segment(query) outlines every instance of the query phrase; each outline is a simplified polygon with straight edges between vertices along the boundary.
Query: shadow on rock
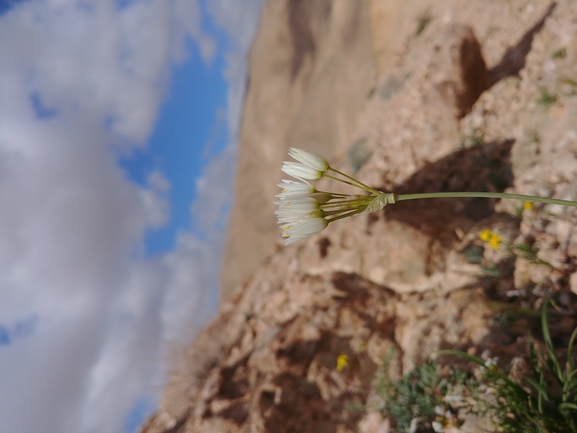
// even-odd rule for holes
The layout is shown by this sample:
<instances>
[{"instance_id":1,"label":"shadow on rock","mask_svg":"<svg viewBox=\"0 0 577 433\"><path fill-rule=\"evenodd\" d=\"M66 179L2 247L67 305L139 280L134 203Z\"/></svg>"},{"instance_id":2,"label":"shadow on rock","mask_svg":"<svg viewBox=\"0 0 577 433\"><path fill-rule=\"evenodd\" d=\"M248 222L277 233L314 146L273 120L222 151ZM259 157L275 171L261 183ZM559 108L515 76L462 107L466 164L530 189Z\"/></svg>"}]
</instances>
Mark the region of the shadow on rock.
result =
<instances>
[{"instance_id":1,"label":"shadow on rock","mask_svg":"<svg viewBox=\"0 0 577 433\"><path fill-rule=\"evenodd\" d=\"M513 140L506 140L502 142L486 143L473 148L460 150L424 167L402 184L394 188L395 194L404 194L436 192L478 191L502 192L507 188L512 186L514 178L511 168L510 155ZM386 218L397 220L410 225L430 235L436 235L441 232L449 232L454 233L456 228L466 231L475 223L495 213L495 205L498 199L474 198L444 198L442 199L424 199L404 201L384 209Z\"/></svg>"}]
</instances>

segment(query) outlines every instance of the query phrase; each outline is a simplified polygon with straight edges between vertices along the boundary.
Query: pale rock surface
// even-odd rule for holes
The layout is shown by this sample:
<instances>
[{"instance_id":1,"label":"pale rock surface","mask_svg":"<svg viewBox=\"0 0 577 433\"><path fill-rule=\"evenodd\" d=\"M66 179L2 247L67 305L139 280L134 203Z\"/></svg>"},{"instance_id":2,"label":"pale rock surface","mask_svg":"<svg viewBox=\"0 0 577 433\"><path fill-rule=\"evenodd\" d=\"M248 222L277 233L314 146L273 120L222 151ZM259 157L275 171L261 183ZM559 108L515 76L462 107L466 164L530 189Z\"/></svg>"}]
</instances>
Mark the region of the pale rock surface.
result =
<instances>
[{"instance_id":1,"label":"pale rock surface","mask_svg":"<svg viewBox=\"0 0 577 433\"><path fill-rule=\"evenodd\" d=\"M373 187L398 193L445 191L506 191L576 199L577 134L577 2L562 0L553 8L548 1L435 0L426 4L375 0L358 3L358 15L336 0L330 14L320 0L307 14L309 33L342 41L323 54L319 41L315 58L303 42L299 69L289 60L294 53L287 21L290 7L305 7L302 2L266 1L261 30L251 54L251 78L245 110L237 192L255 191L251 206L235 206L224 272L237 272L233 280L241 281L214 321L183 354L169 380L160 407L143 428L143 432L389 432L394 427L374 409L375 394L370 390L385 356L395 350L388 372L397 378L420 363L436 357L436 350L451 348L498 358L505 364L526 352L527 323L520 321L504 329L493 318L508 305L537 309L544 293L553 293L567 312L576 310L577 235L575 209L540 205L522 211L522 204L482 199L407 201L392 205L379 212L336 222L319 234L283 249L281 238L269 246L274 227L272 199L287 145L321 143L333 166L355 175ZM324 99L303 101L315 92L324 92L320 71L321 58L326 59L325 67L343 55L346 25L355 16L361 16L373 33L353 39L367 58L356 67L367 72L367 83L376 80L371 92L359 99L360 83L350 106L355 108L341 128L323 127L311 132ZM233 262L259 248L261 266L249 275L238 273ZM378 24L396 22L386 13L402 10L395 44L374 39L388 33ZM551 324L551 333L561 340L577 325L574 313ZM500 234L502 241L496 250L481 242L478 234L485 228ZM467 418L458 431L487 431L487 420ZM336 370L336 359L345 353L351 362L343 371ZM417 37L415 29L425 13L430 20ZM333 99L324 106L333 117L340 109ZM261 237L249 225L260 221L267 230ZM250 189L241 174L248 169L255 175ZM287 77L304 74L308 67L308 80L288 82ZM323 180L322 189L341 188ZM366 405L366 411L350 406Z\"/></svg>"}]
</instances>

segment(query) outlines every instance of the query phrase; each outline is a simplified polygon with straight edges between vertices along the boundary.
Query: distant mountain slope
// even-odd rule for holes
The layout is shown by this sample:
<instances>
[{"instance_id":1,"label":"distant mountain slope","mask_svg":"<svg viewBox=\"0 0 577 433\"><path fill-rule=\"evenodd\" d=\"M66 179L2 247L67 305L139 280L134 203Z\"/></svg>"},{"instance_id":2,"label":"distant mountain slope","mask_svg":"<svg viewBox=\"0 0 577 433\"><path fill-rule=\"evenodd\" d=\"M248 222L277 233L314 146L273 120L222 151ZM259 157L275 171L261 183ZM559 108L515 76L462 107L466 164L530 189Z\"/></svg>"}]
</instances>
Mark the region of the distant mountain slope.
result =
<instances>
[{"instance_id":1,"label":"distant mountain slope","mask_svg":"<svg viewBox=\"0 0 577 433\"><path fill-rule=\"evenodd\" d=\"M275 249L278 237L273 202L278 189L276 185L282 178L280 166L290 146L312 149L331 157L337 148L347 143L358 115L375 83L376 76L371 37L368 1L298 0L273 0L265 2L260 27L250 53L248 89L242 119L234 201L226 243L221 281L221 301L228 299L237 285L243 282Z\"/></svg>"}]
</instances>

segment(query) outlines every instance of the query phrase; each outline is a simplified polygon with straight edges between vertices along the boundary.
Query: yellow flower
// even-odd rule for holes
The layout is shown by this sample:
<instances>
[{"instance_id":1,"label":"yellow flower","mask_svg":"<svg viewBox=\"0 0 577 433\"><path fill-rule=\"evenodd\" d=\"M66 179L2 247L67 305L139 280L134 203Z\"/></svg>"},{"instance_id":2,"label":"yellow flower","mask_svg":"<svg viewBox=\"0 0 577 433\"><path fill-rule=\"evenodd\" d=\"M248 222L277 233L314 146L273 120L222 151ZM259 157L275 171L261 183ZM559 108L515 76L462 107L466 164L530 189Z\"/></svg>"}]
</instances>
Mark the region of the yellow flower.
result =
<instances>
[{"instance_id":1,"label":"yellow flower","mask_svg":"<svg viewBox=\"0 0 577 433\"><path fill-rule=\"evenodd\" d=\"M487 229L480 231L479 237L482 241L487 242L489 242L491 238L493 233L491 230Z\"/></svg>"},{"instance_id":2,"label":"yellow flower","mask_svg":"<svg viewBox=\"0 0 577 433\"><path fill-rule=\"evenodd\" d=\"M479 237L483 242L487 242L492 249L497 250L499 249L500 244L502 241L502 237L498 234L488 229L484 229L486 230L481 231L479 235Z\"/></svg>"},{"instance_id":3,"label":"yellow flower","mask_svg":"<svg viewBox=\"0 0 577 433\"><path fill-rule=\"evenodd\" d=\"M337 361L336 369L340 372L341 370L342 372L344 368L348 366L349 362L349 358L347 354L343 353L342 353L338 356Z\"/></svg>"},{"instance_id":4,"label":"yellow flower","mask_svg":"<svg viewBox=\"0 0 577 433\"><path fill-rule=\"evenodd\" d=\"M492 249L497 250L499 249L499 246L502 241L502 238L497 233L493 233L493 235L489 241L489 244Z\"/></svg>"},{"instance_id":5,"label":"yellow flower","mask_svg":"<svg viewBox=\"0 0 577 433\"><path fill-rule=\"evenodd\" d=\"M533 209L534 207L533 203L529 201L525 201L523 205L523 209L528 211Z\"/></svg>"}]
</instances>

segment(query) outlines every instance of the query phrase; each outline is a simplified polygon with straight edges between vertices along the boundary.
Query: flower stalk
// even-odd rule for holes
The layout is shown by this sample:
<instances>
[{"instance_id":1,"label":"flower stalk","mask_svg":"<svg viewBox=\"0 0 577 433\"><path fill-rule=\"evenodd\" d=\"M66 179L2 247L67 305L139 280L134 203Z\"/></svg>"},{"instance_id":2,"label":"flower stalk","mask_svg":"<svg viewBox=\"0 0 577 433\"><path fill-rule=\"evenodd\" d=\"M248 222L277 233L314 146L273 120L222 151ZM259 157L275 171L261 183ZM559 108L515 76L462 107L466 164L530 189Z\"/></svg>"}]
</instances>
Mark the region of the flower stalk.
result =
<instances>
[{"instance_id":1,"label":"flower stalk","mask_svg":"<svg viewBox=\"0 0 577 433\"><path fill-rule=\"evenodd\" d=\"M531 202L560 205L564 206L577 207L577 202L573 201L558 199L548 198L537 196L517 194L492 192L437 192L435 193L427 193L411 194L397 195L397 201L411 200L416 199L443 198L489 198L508 199L521 200L529 203Z\"/></svg>"},{"instance_id":2,"label":"flower stalk","mask_svg":"<svg viewBox=\"0 0 577 433\"><path fill-rule=\"evenodd\" d=\"M275 212L286 245L308 237L323 230L332 222L362 213L370 213L380 210L389 204L407 200L441 198L489 198L522 200L525 207L532 202L577 207L577 202L573 201L517 194L490 192L446 192L407 194L388 193L374 189L355 178L330 166L324 157L316 153L294 148L290 148L288 154L299 162L285 161L282 167L282 171L298 180L284 180L277 185L283 190L276 196L279 200L275 202L280 208ZM323 178L328 178L361 189L363 194L346 194L333 192L319 191L307 181Z\"/></svg>"}]
</instances>

